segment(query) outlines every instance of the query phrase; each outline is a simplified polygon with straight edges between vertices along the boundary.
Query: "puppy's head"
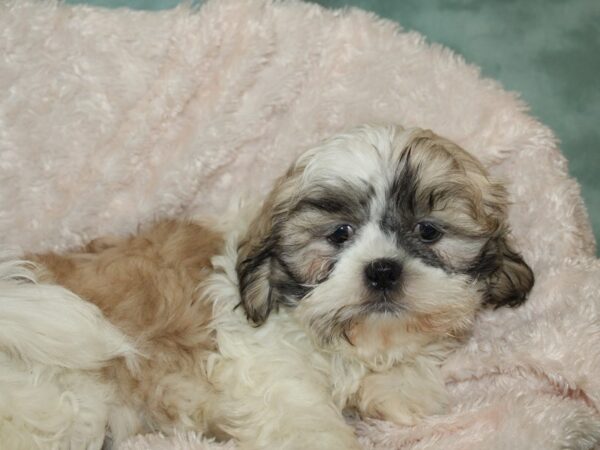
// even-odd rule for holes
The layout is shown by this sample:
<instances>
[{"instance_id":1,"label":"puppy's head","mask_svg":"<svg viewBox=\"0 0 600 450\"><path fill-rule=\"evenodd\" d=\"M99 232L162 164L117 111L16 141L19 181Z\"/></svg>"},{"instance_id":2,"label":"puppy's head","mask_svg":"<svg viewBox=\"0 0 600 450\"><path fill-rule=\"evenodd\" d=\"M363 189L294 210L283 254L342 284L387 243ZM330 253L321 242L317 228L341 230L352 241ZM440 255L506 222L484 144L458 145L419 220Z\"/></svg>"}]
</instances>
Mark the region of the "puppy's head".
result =
<instances>
[{"instance_id":1,"label":"puppy's head","mask_svg":"<svg viewBox=\"0 0 600 450\"><path fill-rule=\"evenodd\" d=\"M385 324L412 332L439 335L457 335L467 330L477 309L483 304L517 306L524 301L533 284L533 273L509 242L506 218L506 193L501 185L491 180L480 163L456 145L425 130L388 127L364 127L336 137L303 154L276 184L240 245L237 269L243 306L250 320L259 326L279 304L294 308L324 344L341 338L351 341L357 329Z\"/></svg>"}]
</instances>

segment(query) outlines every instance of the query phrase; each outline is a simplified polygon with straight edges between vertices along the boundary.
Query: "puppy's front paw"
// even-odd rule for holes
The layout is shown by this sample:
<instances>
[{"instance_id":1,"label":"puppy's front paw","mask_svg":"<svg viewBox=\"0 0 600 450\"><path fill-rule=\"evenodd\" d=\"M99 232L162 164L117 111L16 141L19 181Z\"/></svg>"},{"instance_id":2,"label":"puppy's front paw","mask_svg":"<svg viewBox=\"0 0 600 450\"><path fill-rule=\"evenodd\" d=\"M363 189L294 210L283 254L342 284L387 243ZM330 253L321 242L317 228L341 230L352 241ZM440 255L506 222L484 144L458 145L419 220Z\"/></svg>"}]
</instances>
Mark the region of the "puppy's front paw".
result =
<instances>
[{"instance_id":1,"label":"puppy's front paw","mask_svg":"<svg viewBox=\"0 0 600 450\"><path fill-rule=\"evenodd\" d=\"M400 425L411 426L416 424L425 417L432 415L443 414L447 409L447 401L436 396L432 396L426 395L417 400L413 398L409 399L401 395L393 395L378 402L375 406L372 417L393 422Z\"/></svg>"},{"instance_id":2,"label":"puppy's front paw","mask_svg":"<svg viewBox=\"0 0 600 450\"><path fill-rule=\"evenodd\" d=\"M442 382L436 378L419 378L416 373L407 374L394 372L367 375L363 380L360 391L360 410L366 416L390 421L400 425L414 425L426 416L442 414L448 409L448 394Z\"/></svg>"}]
</instances>

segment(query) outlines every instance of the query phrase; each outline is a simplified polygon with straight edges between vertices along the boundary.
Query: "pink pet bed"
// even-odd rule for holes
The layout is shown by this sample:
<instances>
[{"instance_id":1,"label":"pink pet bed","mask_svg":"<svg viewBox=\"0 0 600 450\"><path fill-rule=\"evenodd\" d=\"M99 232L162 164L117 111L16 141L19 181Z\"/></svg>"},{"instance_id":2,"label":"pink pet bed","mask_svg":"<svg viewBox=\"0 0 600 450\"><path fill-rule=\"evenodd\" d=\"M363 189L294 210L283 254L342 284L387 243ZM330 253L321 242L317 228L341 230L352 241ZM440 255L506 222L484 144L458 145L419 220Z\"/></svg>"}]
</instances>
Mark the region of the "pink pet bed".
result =
<instances>
[{"instance_id":1,"label":"pink pet bed","mask_svg":"<svg viewBox=\"0 0 600 450\"><path fill-rule=\"evenodd\" d=\"M198 12L185 7L159 12L99 9L25 0L7 0L0 9L0 244L28 250L63 249L107 233L124 233L158 216L222 213L240 193L264 194L278 174L306 147L338 131L365 122L390 122L429 128L453 140L478 156L494 175L506 179L513 202L510 215L516 239L538 280L528 302L521 308L482 312L473 337L443 366L453 405L447 415L432 417L412 428L376 421L356 423L357 432L366 449L591 449L600 444L600 263L594 256L594 241L576 182L570 178L552 132L527 114L526 105L491 80L481 78L478 70L442 46L427 44L422 36L359 10L334 12L296 1L209 0ZM214 443L196 434L169 437L147 436L130 439L122 449L234 449L234 443Z\"/></svg>"}]
</instances>

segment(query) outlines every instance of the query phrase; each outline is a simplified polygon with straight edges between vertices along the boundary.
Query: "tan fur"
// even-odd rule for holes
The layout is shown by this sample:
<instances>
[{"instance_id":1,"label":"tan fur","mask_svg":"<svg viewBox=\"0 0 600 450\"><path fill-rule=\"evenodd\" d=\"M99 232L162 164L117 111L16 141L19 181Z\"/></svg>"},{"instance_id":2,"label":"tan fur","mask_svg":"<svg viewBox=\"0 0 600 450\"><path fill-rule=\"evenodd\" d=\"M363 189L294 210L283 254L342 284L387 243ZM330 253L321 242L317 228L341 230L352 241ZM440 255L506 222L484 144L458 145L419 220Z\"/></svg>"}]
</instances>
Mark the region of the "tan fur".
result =
<instances>
[{"instance_id":1,"label":"tan fur","mask_svg":"<svg viewBox=\"0 0 600 450\"><path fill-rule=\"evenodd\" d=\"M169 220L156 223L134 236L123 238L104 238L93 241L83 248L61 255L53 253L27 256L43 266L42 279L61 284L99 307L112 323L133 338L145 357L141 360L139 374L132 374L121 361L116 361L104 371L104 376L116 381L125 407L138 411L146 410L149 428L140 423L136 431L158 428L167 431L173 427L184 428L189 420L186 415L195 414L204 409L192 404L187 412L176 408L186 396L202 400L208 405L212 390L198 363L205 360L207 355L215 349L214 337L209 325L212 318L212 306L198 290L198 286L211 271L210 258L221 251L223 243L221 235L207 227L193 223ZM188 386L189 392L179 392L183 379L189 380ZM170 377L177 377L177 383L169 383ZM195 417L193 421L203 423L202 418Z\"/></svg>"},{"instance_id":2,"label":"tan fur","mask_svg":"<svg viewBox=\"0 0 600 450\"><path fill-rule=\"evenodd\" d=\"M461 232L469 236L488 236L494 233L504 224L507 202L507 196L504 186L490 178L487 171L480 162L454 143L427 130L419 130L413 134L410 144L402 151L411 151L411 165L420 171L420 183L417 201L423 213L429 209L429 196L433 194L436 198L434 211L442 217L449 217L455 225L459 223Z\"/></svg>"}]
</instances>

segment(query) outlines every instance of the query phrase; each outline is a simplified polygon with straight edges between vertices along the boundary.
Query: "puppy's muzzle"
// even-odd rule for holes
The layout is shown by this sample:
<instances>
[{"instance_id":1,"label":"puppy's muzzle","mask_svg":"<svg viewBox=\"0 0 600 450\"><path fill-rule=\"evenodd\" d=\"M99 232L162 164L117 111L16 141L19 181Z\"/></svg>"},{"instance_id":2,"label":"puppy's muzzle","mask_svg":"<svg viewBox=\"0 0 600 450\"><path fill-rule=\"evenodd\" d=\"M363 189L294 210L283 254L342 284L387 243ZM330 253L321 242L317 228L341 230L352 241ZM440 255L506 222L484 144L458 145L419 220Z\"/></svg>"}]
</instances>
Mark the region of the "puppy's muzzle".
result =
<instances>
[{"instance_id":1,"label":"puppy's muzzle","mask_svg":"<svg viewBox=\"0 0 600 450\"><path fill-rule=\"evenodd\" d=\"M365 272L366 284L372 289L378 291L384 291L394 289L399 284L402 273L402 267L400 263L393 259L383 258L370 262L365 268Z\"/></svg>"}]
</instances>

